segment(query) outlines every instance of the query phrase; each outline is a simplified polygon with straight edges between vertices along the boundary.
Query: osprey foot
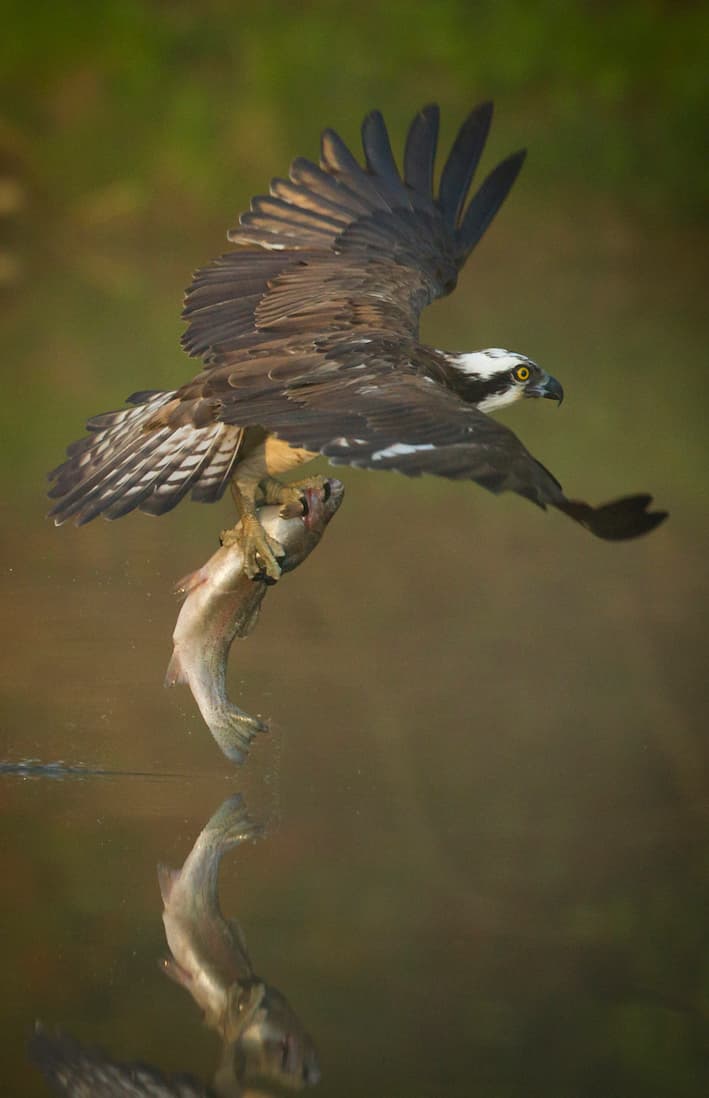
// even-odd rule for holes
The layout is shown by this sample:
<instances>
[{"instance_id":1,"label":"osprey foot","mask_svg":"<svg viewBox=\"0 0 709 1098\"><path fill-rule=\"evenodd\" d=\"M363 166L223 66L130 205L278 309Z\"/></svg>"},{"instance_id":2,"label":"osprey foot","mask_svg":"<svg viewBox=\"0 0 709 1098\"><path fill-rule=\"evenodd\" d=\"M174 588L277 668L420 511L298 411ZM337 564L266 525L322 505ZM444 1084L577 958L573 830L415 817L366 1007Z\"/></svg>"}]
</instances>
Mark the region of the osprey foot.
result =
<instances>
[{"instance_id":1,"label":"osprey foot","mask_svg":"<svg viewBox=\"0 0 709 1098\"><path fill-rule=\"evenodd\" d=\"M244 558L243 571L251 579L262 577L274 582L280 578L281 570L278 558L285 558L285 551L279 542L267 533L256 515L244 514L238 527L222 532L221 544L227 546L236 544L241 548Z\"/></svg>"},{"instance_id":2,"label":"osprey foot","mask_svg":"<svg viewBox=\"0 0 709 1098\"><path fill-rule=\"evenodd\" d=\"M287 518L298 517L307 513L307 502L304 496L304 490L311 488L322 492L328 484L328 477L323 474L310 477L284 484L274 478L268 478L262 482L261 487L267 504L277 504L281 506L280 517Z\"/></svg>"}]
</instances>

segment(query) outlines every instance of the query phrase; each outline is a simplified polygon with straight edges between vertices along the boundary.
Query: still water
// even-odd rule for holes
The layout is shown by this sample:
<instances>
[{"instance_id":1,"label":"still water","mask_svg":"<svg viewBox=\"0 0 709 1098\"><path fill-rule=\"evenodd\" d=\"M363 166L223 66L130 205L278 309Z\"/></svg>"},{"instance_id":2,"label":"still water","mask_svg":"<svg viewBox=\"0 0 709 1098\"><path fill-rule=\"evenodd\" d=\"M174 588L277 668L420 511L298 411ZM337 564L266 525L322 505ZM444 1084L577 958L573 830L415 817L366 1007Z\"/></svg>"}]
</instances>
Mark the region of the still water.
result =
<instances>
[{"instance_id":1,"label":"still water","mask_svg":"<svg viewBox=\"0 0 709 1098\"><path fill-rule=\"evenodd\" d=\"M114 406L131 390L187 376L176 345L179 288L210 247L177 255L167 240L160 266L116 239L81 257L53 256L37 286L14 289L4 317L15 369L6 407L0 761L55 760L101 772L0 773L4 902L1 1092L33 1098L48 1093L27 1052L35 1022L117 1062L140 1062L237 1095L242 1068L246 1095L278 1093L284 1071L312 1083L323 1097L484 1095L493 1098L701 1098L709 1093L706 828L709 811L705 709L706 520L697 500L706 482L703 350L696 262L690 243L624 225L618 214L596 209L591 232L578 207L537 229L537 211L520 203L485 249L485 280L474 272L428 322L423 336L448 348L506 344L528 352L562 380L568 397L562 411L525 405L506 418L571 491L597 502L628 491L651 490L672 519L648 539L617 546L595 542L563 519L473 488L345 471L346 503L312 558L271 592L254 636L233 645L229 683L235 701L273 724L241 769L223 760L185 688L162 690L177 607L171 586L212 554L219 530L233 522L227 501L210 509L184 503L172 516L56 530L44 520L43 477L91 413ZM205 1027L195 997L170 978L158 866L183 867L210 820L230 807L245 814L225 848L200 865L212 884L192 893L199 944L241 990ZM256 1019L261 1009L273 1022L260 1063ZM509 250L524 240L527 270L509 269ZM221 915L238 922L246 943L213 907L217 869ZM223 1039L239 1071L224 1074Z\"/></svg>"}]
</instances>

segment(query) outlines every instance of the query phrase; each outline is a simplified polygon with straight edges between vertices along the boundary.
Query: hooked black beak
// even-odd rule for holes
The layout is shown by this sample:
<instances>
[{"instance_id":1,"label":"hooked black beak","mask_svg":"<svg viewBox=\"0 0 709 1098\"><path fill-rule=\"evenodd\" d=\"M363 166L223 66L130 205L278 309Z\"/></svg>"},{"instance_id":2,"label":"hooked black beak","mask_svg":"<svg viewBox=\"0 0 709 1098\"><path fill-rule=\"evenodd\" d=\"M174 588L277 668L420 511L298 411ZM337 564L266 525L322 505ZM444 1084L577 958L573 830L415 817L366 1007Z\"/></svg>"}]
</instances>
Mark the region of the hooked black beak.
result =
<instances>
[{"instance_id":1,"label":"hooked black beak","mask_svg":"<svg viewBox=\"0 0 709 1098\"><path fill-rule=\"evenodd\" d=\"M525 395L533 397L539 397L556 400L560 405L563 401L564 395L563 389L560 383L555 378L545 373L543 379L526 388Z\"/></svg>"}]
</instances>

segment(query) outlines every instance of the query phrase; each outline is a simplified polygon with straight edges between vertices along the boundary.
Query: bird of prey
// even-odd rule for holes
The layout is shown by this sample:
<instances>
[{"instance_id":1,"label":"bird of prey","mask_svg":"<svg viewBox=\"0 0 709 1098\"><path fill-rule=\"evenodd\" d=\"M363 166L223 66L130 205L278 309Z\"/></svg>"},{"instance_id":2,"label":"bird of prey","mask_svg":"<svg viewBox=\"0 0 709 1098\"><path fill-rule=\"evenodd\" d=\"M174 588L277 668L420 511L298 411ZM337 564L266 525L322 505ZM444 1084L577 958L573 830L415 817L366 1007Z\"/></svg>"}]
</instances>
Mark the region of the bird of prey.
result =
<instances>
[{"instance_id":1,"label":"bird of prey","mask_svg":"<svg viewBox=\"0 0 709 1098\"><path fill-rule=\"evenodd\" d=\"M362 123L363 167L335 131L323 131L319 164L296 157L287 178L274 178L268 194L256 197L227 238L237 247L196 271L185 296L183 345L188 354L202 359L202 369L193 380L171 391L140 391L127 398L129 407L94 417L87 424L89 434L69 447L67 460L50 474L56 524L72 518L80 525L101 514L112 520L135 509L157 515L170 511L189 491L195 501L219 500L229 483L242 521L247 573L278 578L280 547L260 526L255 506L259 494L288 510L300 505L300 484L284 485L278 477L321 453L334 464L472 480L495 494L510 489L541 507L554 506L600 538L622 541L650 531L667 516L647 510L651 497L635 494L598 507L567 498L556 479L491 412L523 397L562 400L562 386L526 355L498 348L465 353L448 353L419 342L419 318L424 306L454 290L459 272L506 197L522 165L525 151L515 152L497 165L467 202L492 119L492 103L482 103L463 121L435 188L434 162L439 124L438 106L424 107L409 126L400 173L381 113L373 110Z\"/></svg>"}]
</instances>

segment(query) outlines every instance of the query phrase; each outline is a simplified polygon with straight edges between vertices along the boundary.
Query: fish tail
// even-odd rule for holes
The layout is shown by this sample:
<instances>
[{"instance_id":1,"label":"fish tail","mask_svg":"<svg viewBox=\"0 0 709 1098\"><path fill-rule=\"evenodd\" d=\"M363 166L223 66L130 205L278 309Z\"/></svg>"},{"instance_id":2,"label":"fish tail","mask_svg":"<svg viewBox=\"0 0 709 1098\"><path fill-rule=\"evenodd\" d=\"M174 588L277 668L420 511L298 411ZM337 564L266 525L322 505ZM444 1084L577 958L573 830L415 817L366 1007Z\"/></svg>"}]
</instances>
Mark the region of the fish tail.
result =
<instances>
[{"instance_id":1,"label":"fish tail","mask_svg":"<svg viewBox=\"0 0 709 1098\"><path fill-rule=\"evenodd\" d=\"M213 736L224 755L237 765L244 761L249 751L251 743L255 736L268 731L267 723L246 713L231 703L226 702L208 715L203 714Z\"/></svg>"},{"instance_id":2,"label":"fish tail","mask_svg":"<svg viewBox=\"0 0 709 1098\"><path fill-rule=\"evenodd\" d=\"M213 840L217 841L222 852L244 842L255 839L263 835L264 829L262 825L254 821L248 814L242 795L237 793L226 799L210 819L203 830L202 834L209 833Z\"/></svg>"},{"instance_id":3,"label":"fish tail","mask_svg":"<svg viewBox=\"0 0 709 1098\"><path fill-rule=\"evenodd\" d=\"M251 742L257 734L268 731L268 725L260 719L251 716L232 703L211 682L211 688L205 692L200 689L199 678L195 684L191 682L186 669L181 660L178 650L174 650L168 666L164 681L165 687L171 687L177 684L187 684L191 689L204 720L224 755L232 761L238 764L243 762L249 750Z\"/></svg>"}]
</instances>

